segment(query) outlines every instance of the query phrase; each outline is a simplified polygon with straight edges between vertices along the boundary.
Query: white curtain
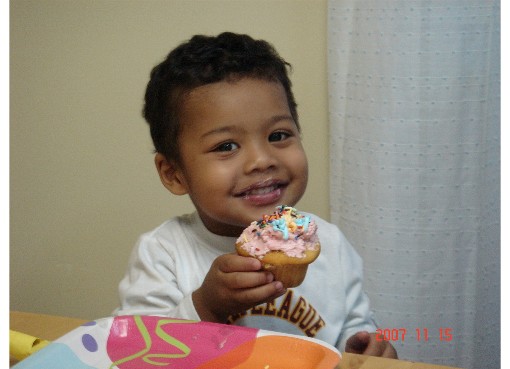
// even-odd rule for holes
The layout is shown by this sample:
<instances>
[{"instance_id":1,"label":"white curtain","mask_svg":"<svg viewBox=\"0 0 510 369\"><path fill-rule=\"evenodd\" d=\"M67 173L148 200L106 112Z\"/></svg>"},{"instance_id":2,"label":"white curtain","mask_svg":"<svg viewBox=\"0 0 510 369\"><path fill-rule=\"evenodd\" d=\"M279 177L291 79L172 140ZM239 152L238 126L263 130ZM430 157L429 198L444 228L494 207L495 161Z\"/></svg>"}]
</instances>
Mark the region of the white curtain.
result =
<instances>
[{"instance_id":1,"label":"white curtain","mask_svg":"<svg viewBox=\"0 0 510 369\"><path fill-rule=\"evenodd\" d=\"M328 49L330 106L331 194L331 219L342 229L364 260L365 286L381 328L385 329L402 359L469 368L500 368L500 3L493 0L329 0L328 5Z\"/></svg>"}]
</instances>

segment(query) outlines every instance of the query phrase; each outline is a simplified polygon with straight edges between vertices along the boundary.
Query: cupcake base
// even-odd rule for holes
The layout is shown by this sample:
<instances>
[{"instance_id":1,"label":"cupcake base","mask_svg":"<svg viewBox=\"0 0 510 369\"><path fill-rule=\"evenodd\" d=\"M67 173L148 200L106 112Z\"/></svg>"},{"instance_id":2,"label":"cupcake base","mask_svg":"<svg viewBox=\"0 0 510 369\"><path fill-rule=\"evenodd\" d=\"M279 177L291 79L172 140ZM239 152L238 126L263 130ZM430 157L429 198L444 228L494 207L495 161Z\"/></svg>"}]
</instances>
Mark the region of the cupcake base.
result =
<instances>
[{"instance_id":1,"label":"cupcake base","mask_svg":"<svg viewBox=\"0 0 510 369\"><path fill-rule=\"evenodd\" d=\"M242 247L242 243L236 243L236 250L239 255L244 256L258 258L262 263L263 269L271 272L275 276L274 280L282 282L283 286L286 288L297 287L302 283L307 273L308 265L314 261L319 256L320 250L320 243L317 243L314 250L306 250L304 257L300 258L287 256L286 254L280 251L272 251L261 257L256 257L251 255Z\"/></svg>"},{"instance_id":2,"label":"cupcake base","mask_svg":"<svg viewBox=\"0 0 510 369\"><path fill-rule=\"evenodd\" d=\"M264 264L263 267L264 269L270 271L274 275L274 279L281 282L285 288L297 287L302 283L306 275L309 264L292 264L280 265Z\"/></svg>"}]
</instances>

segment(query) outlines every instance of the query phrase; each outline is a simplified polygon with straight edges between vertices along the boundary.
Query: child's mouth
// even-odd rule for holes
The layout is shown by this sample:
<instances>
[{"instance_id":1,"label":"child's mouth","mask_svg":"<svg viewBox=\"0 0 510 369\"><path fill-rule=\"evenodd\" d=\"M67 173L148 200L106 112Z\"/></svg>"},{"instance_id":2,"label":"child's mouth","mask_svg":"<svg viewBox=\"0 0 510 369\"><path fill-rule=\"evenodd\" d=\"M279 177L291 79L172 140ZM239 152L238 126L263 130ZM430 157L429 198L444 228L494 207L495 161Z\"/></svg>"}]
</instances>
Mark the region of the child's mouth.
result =
<instances>
[{"instance_id":1,"label":"child's mouth","mask_svg":"<svg viewBox=\"0 0 510 369\"><path fill-rule=\"evenodd\" d=\"M248 191L243 194L243 197L250 196L264 195L274 191L278 189L279 188L277 185L273 185L268 187L260 188Z\"/></svg>"},{"instance_id":2,"label":"child's mouth","mask_svg":"<svg viewBox=\"0 0 510 369\"><path fill-rule=\"evenodd\" d=\"M264 205L271 204L277 202L281 197L283 192L284 184L278 183L266 184L264 185L259 184L251 187L238 194L237 196L255 205Z\"/></svg>"}]
</instances>

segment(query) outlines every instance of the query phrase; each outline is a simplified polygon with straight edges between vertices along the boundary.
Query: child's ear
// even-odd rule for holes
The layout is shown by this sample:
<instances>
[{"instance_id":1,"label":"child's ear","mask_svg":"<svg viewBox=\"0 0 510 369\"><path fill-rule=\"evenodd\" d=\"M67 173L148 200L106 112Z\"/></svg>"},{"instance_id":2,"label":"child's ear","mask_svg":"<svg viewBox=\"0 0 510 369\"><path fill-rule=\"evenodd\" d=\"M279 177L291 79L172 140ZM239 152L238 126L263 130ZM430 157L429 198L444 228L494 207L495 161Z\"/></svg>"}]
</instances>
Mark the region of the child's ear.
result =
<instances>
[{"instance_id":1,"label":"child's ear","mask_svg":"<svg viewBox=\"0 0 510 369\"><path fill-rule=\"evenodd\" d=\"M168 160L163 154L157 153L155 156L155 164L161 180L162 184L171 192L176 195L183 195L188 193L188 188L184 177L181 170L175 163Z\"/></svg>"}]
</instances>

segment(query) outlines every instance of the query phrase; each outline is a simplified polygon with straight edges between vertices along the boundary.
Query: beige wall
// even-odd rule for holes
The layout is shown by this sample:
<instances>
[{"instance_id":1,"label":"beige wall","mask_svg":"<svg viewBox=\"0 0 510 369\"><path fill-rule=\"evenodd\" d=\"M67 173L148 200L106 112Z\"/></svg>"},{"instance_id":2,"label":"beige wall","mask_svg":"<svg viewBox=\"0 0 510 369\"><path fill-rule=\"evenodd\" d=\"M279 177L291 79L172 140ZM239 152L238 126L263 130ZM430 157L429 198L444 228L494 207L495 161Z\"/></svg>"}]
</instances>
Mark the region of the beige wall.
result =
<instances>
[{"instance_id":1,"label":"beige wall","mask_svg":"<svg viewBox=\"0 0 510 369\"><path fill-rule=\"evenodd\" d=\"M10 150L10 309L74 316L90 319L106 316L117 306L117 285L124 272L129 254L139 234L153 228L169 217L193 210L188 199L172 196L161 185L153 165L152 147L146 125L140 115L144 90L150 69L166 55L171 48L196 33L214 34L226 30L245 33L269 40L295 68L292 77L311 168L308 190L299 207L328 219L328 158L326 56L326 0L262 0L230 1L80 0L17 0L10 3L11 41Z\"/></svg>"}]
</instances>

